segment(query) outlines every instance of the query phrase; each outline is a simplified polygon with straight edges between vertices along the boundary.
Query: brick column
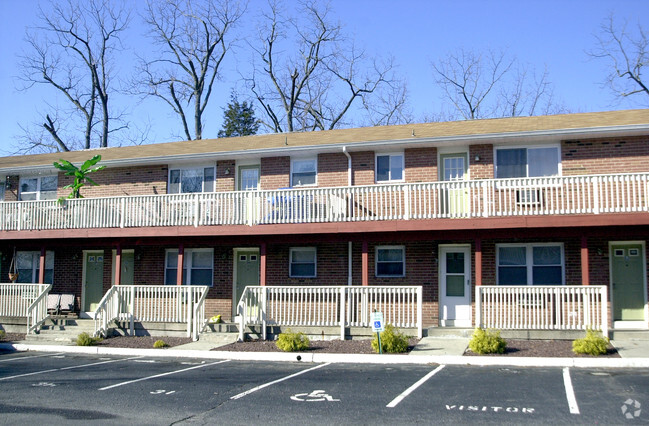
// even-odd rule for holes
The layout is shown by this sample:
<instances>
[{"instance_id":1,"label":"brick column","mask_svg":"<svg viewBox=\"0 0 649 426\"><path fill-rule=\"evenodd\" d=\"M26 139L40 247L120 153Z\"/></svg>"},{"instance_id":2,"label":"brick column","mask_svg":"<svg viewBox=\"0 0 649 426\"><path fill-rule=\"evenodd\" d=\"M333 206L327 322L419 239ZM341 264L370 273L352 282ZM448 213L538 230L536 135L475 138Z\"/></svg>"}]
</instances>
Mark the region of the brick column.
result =
<instances>
[{"instance_id":1,"label":"brick column","mask_svg":"<svg viewBox=\"0 0 649 426\"><path fill-rule=\"evenodd\" d=\"M116 248L115 266L115 274L114 278L115 280L114 284L116 285L120 285L121 283L121 261L122 251L121 244L118 244Z\"/></svg>"},{"instance_id":2,"label":"brick column","mask_svg":"<svg viewBox=\"0 0 649 426\"><path fill-rule=\"evenodd\" d=\"M581 238L581 265L582 285L590 285L589 274L589 253L587 241L587 238L584 234Z\"/></svg>"},{"instance_id":3,"label":"brick column","mask_svg":"<svg viewBox=\"0 0 649 426\"><path fill-rule=\"evenodd\" d=\"M369 276L368 253L368 245L367 241L363 241L362 244L362 286L369 286Z\"/></svg>"},{"instance_id":4,"label":"brick column","mask_svg":"<svg viewBox=\"0 0 649 426\"><path fill-rule=\"evenodd\" d=\"M184 244L180 243L178 251L177 273L177 285L182 285L183 272L184 260Z\"/></svg>"},{"instance_id":5,"label":"brick column","mask_svg":"<svg viewBox=\"0 0 649 426\"><path fill-rule=\"evenodd\" d=\"M46 261L45 263L46 257L46 250L44 246L41 249L39 263L39 272L38 283L40 284L44 284L45 271Z\"/></svg>"},{"instance_id":6,"label":"brick column","mask_svg":"<svg viewBox=\"0 0 649 426\"><path fill-rule=\"evenodd\" d=\"M475 241L475 286L482 286L482 257L481 238L476 238Z\"/></svg>"},{"instance_id":7,"label":"brick column","mask_svg":"<svg viewBox=\"0 0 649 426\"><path fill-rule=\"evenodd\" d=\"M266 261L266 256L267 246L265 242L260 244L260 286L266 286L266 270L267 266Z\"/></svg>"}]
</instances>

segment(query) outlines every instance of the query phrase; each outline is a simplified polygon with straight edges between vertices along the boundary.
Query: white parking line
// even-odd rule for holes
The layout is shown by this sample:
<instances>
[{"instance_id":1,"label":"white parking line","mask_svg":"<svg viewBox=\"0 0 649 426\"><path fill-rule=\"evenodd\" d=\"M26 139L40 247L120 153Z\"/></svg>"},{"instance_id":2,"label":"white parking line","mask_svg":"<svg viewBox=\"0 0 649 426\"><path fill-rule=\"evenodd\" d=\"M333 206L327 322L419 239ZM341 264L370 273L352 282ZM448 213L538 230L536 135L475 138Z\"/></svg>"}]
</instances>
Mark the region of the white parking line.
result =
<instances>
[{"instance_id":1,"label":"white parking line","mask_svg":"<svg viewBox=\"0 0 649 426\"><path fill-rule=\"evenodd\" d=\"M243 397L264 388L272 385L292 378L311 371L324 367L332 363L326 363L295 373L290 375L262 385L256 387L244 392L231 397L230 400L235 400Z\"/></svg>"},{"instance_id":2,"label":"white parking line","mask_svg":"<svg viewBox=\"0 0 649 426\"><path fill-rule=\"evenodd\" d=\"M0 362L8 362L18 360L28 359L32 358L49 357L54 357L54 356L63 354L63 351L59 353L49 354L29 356L16 357L7 359L4 359L0 360Z\"/></svg>"},{"instance_id":3,"label":"white parking line","mask_svg":"<svg viewBox=\"0 0 649 426\"><path fill-rule=\"evenodd\" d=\"M393 408L397 405L406 397L420 386L437 373L443 369L446 365L439 365L436 369L430 372L423 377L411 386L389 403L386 407L389 408Z\"/></svg>"},{"instance_id":4,"label":"white parking line","mask_svg":"<svg viewBox=\"0 0 649 426\"><path fill-rule=\"evenodd\" d=\"M80 368L86 367L117 362L129 360L134 359L140 357L133 357L131 358L119 359L87 364L71 366L67 367L59 368L44 370L28 373L17 375L0 378L0 381L8 380L10 379L29 376L47 373L57 371L61 371Z\"/></svg>"},{"instance_id":5,"label":"white parking line","mask_svg":"<svg viewBox=\"0 0 649 426\"><path fill-rule=\"evenodd\" d=\"M155 375L119 383L98 389L98 390L102 391L134 383L138 382L166 376L183 372L199 368L203 368L209 366L227 362L231 360L222 360L214 363L204 364L188 368Z\"/></svg>"},{"instance_id":6,"label":"white parking line","mask_svg":"<svg viewBox=\"0 0 649 426\"><path fill-rule=\"evenodd\" d=\"M573 414L580 414L580 412L575 396L573 388L569 371L567 367L563 369L563 374L564 384L567 400L569 405L570 413Z\"/></svg>"}]
</instances>

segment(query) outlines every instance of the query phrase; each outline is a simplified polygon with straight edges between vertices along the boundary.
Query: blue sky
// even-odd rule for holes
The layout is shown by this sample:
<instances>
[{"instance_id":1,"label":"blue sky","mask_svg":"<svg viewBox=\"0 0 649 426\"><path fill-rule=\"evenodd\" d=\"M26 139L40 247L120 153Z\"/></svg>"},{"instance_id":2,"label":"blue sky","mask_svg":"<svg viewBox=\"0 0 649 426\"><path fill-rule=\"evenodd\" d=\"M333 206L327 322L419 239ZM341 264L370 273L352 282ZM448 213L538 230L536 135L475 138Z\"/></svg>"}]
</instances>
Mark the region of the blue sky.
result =
<instances>
[{"instance_id":1,"label":"blue sky","mask_svg":"<svg viewBox=\"0 0 649 426\"><path fill-rule=\"evenodd\" d=\"M601 84L606 72L605 62L591 60L584 51L595 47L594 36L603 20L612 12L619 21L626 19L632 26L649 16L649 4L646 0L588 1L570 0L514 1L334 0L330 3L334 14L342 23L346 32L370 53L393 56L399 66L398 71L408 82L411 110L416 122L440 112L443 102L440 89L435 85L431 63L460 48L478 50L505 50L520 61L539 71L547 66L550 81L554 84L555 97L573 112L597 111L643 107L643 103L631 101L617 102ZM26 27L35 25L38 2L34 0L0 0L0 147L0 156L15 150L17 138L21 133L19 124L27 125L38 118L37 111L43 111L43 100L53 100L51 90L33 89L26 92L17 91L18 57L27 47L23 40ZM129 120L135 124L151 123L150 142L162 142L178 139L172 135L180 133L180 124L164 105L156 101L137 102L117 95L112 98L130 112ZM223 77L208 107L204 137L215 137L221 126L222 114L232 88L237 87L240 71L249 63L250 55L241 53L230 57L225 65ZM122 76L128 73L134 51L146 45L138 17L134 15L132 28L124 41L129 50L123 53L123 61L118 68ZM254 29L251 18L239 30L244 34L251 34ZM249 11L253 14L264 3L260 0L250 0ZM113 139L110 145L127 144Z\"/></svg>"}]
</instances>

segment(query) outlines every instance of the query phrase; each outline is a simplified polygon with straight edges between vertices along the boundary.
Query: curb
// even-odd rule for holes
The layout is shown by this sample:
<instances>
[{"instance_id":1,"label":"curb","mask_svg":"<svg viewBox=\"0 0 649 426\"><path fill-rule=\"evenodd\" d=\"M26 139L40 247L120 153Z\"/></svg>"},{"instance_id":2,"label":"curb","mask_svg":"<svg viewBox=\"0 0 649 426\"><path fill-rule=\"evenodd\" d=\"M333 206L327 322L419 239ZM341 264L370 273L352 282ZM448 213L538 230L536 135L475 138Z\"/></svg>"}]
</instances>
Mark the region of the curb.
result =
<instances>
[{"instance_id":1,"label":"curb","mask_svg":"<svg viewBox=\"0 0 649 426\"><path fill-rule=\"evenodd\" d=\"M421 365L430 364L483 366L551 367L596 368L649 368L649 358L616 358L612 359L582 358L505 357L483 356L423 355L416 356L400 355L356 354L324 354L304 353L246 352L163 349L143 349L46 345L10 344L0 344L0 349L18 351L60 352L67 353L102 355L140 356L174 358L225 359L243 361L296 362L313 363L351 363Z\"/></svg>"}]
</instances>

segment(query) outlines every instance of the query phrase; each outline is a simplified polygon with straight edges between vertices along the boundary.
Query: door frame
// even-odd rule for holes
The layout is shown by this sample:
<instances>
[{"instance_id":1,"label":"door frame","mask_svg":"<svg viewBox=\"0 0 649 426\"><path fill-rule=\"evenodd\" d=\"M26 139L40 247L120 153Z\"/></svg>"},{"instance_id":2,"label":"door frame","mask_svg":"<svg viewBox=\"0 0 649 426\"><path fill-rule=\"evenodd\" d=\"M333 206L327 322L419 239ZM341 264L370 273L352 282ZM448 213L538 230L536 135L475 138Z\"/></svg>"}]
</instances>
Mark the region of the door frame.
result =
<instances>
[{"instance_id":1,"label":"door frame","mask_svg":"<svg viewBox=\"0 0 649 426\"><path fill-rule=\"evenodd\" d=\"M236 307L238 300L234 301L237 293L237 278L238 280L237 266L239 253L256 253L258 257L258 262L260 262L260 247L238 247L233 249L233 267L232 298L232 315L233 319L237 314Z\"/></svg>"},{"instance_id":2,"label":"door frame","mask_svg":"<svg viewBox=\"0 0 649 426\"><path fill-rule=\"evenodd\" d=\"M89 318L94 319L94 313L84 310L85 306L86 290L86 275L87 259L88 255L93 254L101 254L104 258L103 262L107 261L106 260L105 255L105 250L83 250L82 263L82 281L81 285L82 289L81 295L80 318ZM103 293L103 279L102 281L102 295Z\"/></svg>"},{"instance_id":3,"label":"door frame","mask_svg":"<svg viewBox=\"0 0 649 426\"><path fill-rule=\"evenodd\" d=\"M236 170L236 191L244 191L241 188L241 175L242 169L258 169L258 178L257 187L256 191L260 189L261 179L261 168L260 164L243 164L237 165Z\"/></svg>"},{"instance_id":4,"label":"door frame","mask_svg":"<svg viewBox=\"0 0 649 426\"><path fill-rule=\"evenodd\" d=\"M115 283L115 272L116 256L117 252L114 248L111 253L112 255L111 276L111 286L116 284ZM135 267L135 250L133 249L122 249L122 254L127 253L133 253L133 261Z\"/></svg>"},{"instance_id":5,"label":"door frame","mask_svg":"<svg viewBox=\"0 0 649 426\"><path fill-rule=\"evenodd\" d=\"M608 241L609 267L609 284L608 289L610 296L610 303L611 321L613 325L613 328L622 329L645 329L649 328L648 320L649 318L649 307L647 289L647 272L646 249L645 241L639 240L641 241ZM640 245L642 252L641 256L642 260L644 307L644 320L632 321L615 321L613 317L614 308L613 279L613 247L623 245L632 245Z\"/></svg>"},{"instance_id":6,"label":"door frame","mask_svg":"<svg viewBox=\"0 0 649 426\"><path fill-rule=\"evenodd\" d=\"M471 244L438 244L438 290L439 298L438 315L439 325L442 327L464 327L464 325L451 324L447 324L443 317L443 308L446 297L444 292L446 283L442 271L442 263L444 260L443 254L444 255L449 251L462 249L464 251L468 254L465 259L465 265L469 265L466 272L469 281L468 290L466 296L468 300L469 316L466 327L473 327L472 285L473 281L472 276L472 271L471 267L472 261L472 257ZM455 323L456 320L451 320Z\"/></svg>"}]
</instances>

